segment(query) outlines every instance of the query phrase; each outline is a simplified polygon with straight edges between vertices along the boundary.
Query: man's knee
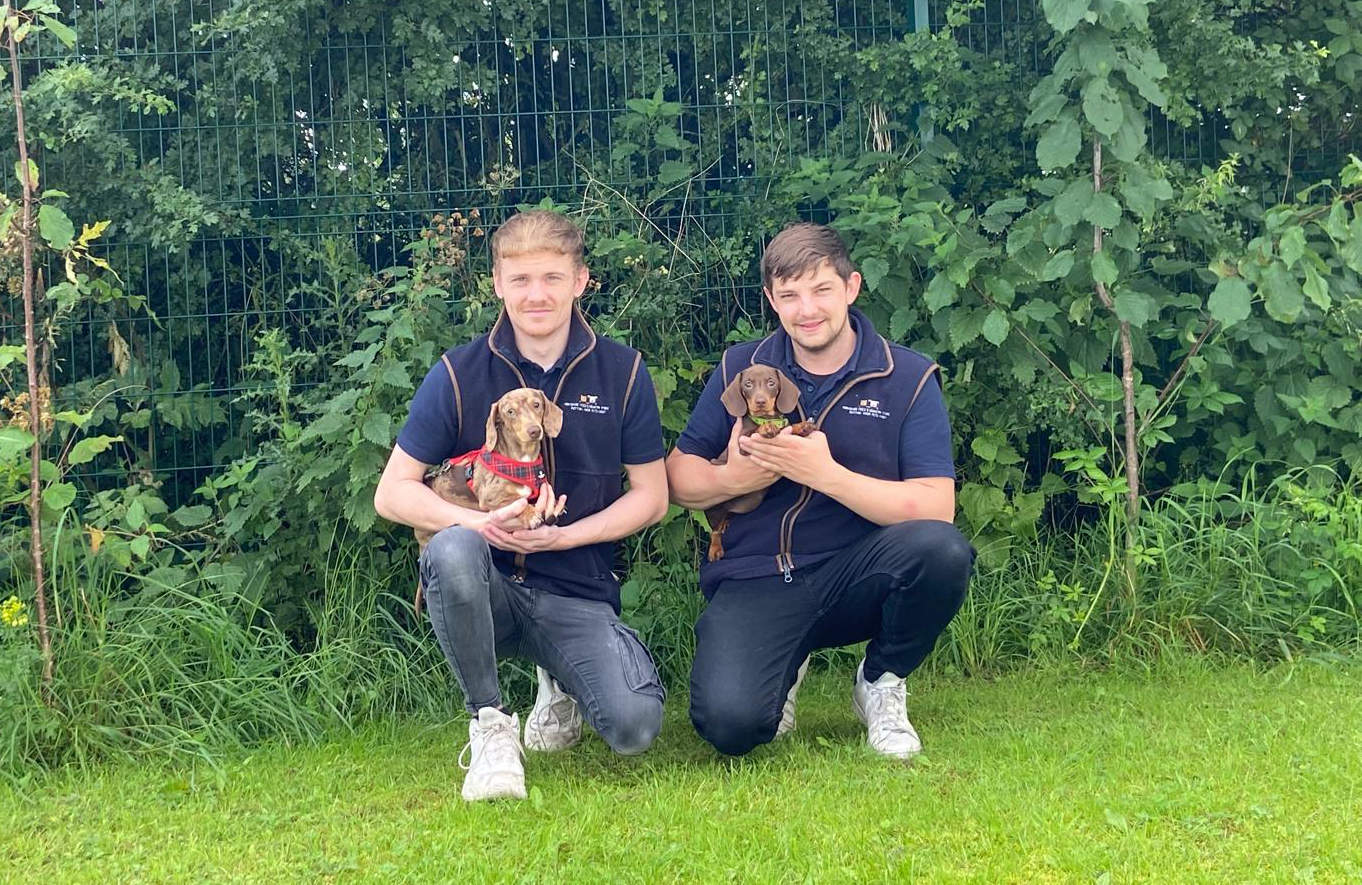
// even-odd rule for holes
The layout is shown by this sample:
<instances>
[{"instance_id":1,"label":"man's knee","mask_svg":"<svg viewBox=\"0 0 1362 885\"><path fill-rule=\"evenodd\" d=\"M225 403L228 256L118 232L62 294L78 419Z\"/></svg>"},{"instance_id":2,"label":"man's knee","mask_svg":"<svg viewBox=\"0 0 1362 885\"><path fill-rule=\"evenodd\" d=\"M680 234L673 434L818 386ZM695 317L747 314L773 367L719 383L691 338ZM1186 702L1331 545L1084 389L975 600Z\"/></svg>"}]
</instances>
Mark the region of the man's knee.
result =
<instances>
[{"instance_id":1,"label":"man's knee","mask_svg":"<svg viewBox=\"0 0 1362 885\"><path fill-rule=\"evenodd\" d=\"M442 597L445 603L452 604L486 595L491 566L490 549L486 541L476 532L460 526L451 526L435 534L428 543L421 557L420 568L423 581L427 586L427 597Z\"/></svg>"},{"instance_id":2,"label":"man's knee","mask_svg":"<svg viewBox=\"0 0 1362 885\"><path fill-rule=\"evenodd\" d=\"M633 693L627 701L618 704L597 731L616 754L627 756L642 754L651 746L660 732L663 715L663 701L651 694Z\"/></svg>"},{"instance_id":3,"label":"man's knee","mask_svg":"<svg viewBox=\"0 0 1362 885\"><path fill-rule=\"evenodd\" d=\"M963 594L973 567L975 552L971 544L953 524L935 520L917 520L894 524L886 529L890 548L899 552L908 568L919 569L922 576L932 586Z\"/></svg>"},{"instance_id":4,"label":"man's knee","mask_svg":"<svg viewBox=\"0 0 1362 885\"><path fill-rule=\"evenodd\" d=\"M690 710L690 717L698 734L723 754L735 756L744 755L756 747L772 740L779 725L779 710L762 711L752 698L738 696L735 692L722 690L710 691L693 683Z\"/></svg>"}]
</instances>

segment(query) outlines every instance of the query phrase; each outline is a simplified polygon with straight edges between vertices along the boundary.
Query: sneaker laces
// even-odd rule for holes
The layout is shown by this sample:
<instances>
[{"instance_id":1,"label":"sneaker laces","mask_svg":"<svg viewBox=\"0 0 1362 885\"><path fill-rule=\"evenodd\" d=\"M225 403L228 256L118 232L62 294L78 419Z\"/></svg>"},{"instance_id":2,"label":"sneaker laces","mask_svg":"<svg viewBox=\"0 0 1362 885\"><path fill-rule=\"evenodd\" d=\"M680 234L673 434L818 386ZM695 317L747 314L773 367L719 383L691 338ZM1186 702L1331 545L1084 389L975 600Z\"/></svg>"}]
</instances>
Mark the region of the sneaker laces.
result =
<instances>
[{"instance_id":1,"label":"sneaker laces","mask_svg":"<svg viewBox=\"0 0 1362 885\"><path fill-rule=\"evenodd\" d=\"M906 691L901 680L884 685L869 684L867 695L869 708L867 717L877 737L893 734L907 733L909 727L906 706Z\"/></svg>"},{"instance_id":2,"label":"sneaker laces","mask_svg":"<svg viewBox=\"0 0 1362 885\"><path fill-rule=\"evenodd\" d=\"M512 721L508 720L504 723L496 723L481 729L478 735L482 755L487 757L488 763L499 763L511 757L523 760L524 752ZM470 769L473 763L472 753L474 741L471 737L461 750L457 761L460 768L466 771Z\"/></svg>"},{"instance_id":3,"label":"sneaker laces","mask_svg":"<svg viewBox=\"0 0 1362 885\"><path fill-rule=\"evenodd\" d=\"M555 682L554 689L557 697L547 705L535 711L532 721L533 727L543 730L553 730L561 728L569 723L576 708L576 701L564 692Z\"/></svg>"}]
</instances>

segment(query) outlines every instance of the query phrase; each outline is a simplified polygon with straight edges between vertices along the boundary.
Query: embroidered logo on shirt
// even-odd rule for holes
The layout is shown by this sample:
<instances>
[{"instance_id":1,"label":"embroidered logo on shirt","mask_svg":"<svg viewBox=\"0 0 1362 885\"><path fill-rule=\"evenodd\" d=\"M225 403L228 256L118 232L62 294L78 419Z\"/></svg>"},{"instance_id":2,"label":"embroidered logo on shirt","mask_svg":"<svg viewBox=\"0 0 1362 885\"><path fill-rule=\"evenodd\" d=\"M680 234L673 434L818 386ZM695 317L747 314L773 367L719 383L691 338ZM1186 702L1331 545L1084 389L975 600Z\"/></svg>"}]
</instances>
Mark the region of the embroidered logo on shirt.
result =
<instances>
[{"instance_id":1,"label":"embroidered logo on shirt","mask_svg":"<svg viewBox=\"0 0 1362 885\"><path fill-rule=\"evenodd\" d=\"M872 417L882 420L887 420L891 413L881 410L879 399L861 399L857 405L842 404L841 408L849 414L868 417Z\"/></svg>"},{"instance_id":2,"label":"embroidered logo on shirt","mask_svg":"<svg viewBox=\"0 0 1362 885\"><path fill-rule=\"evenodd\" d=\"M561 403L562 408L578 412L594 414L607 414L610 410L610 405L598 403L599 395L582 393L575 402L570 400Z\"/></svg>"}]
</instances>

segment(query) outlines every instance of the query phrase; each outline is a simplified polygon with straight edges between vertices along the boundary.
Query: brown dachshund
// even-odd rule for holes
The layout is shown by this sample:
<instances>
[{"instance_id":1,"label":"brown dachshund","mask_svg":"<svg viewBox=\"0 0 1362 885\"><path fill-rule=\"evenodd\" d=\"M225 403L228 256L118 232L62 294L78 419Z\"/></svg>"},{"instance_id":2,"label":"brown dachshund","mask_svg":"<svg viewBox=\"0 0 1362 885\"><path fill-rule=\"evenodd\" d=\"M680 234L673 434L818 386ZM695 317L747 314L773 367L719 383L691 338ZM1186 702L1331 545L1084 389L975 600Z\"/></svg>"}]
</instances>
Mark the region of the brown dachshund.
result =
<instances>
[{"instance_id":1,"label":"brown dachshund","mask_svg":"<svg viewBox=\"0 0 1362 885\"><path fill-rule=\"evenodd\" d=\"M742 436L757 434L769 439L777 435L790 423L784 416L797 408L799 396L797 385L777 369L763 365L752 365L742 371L730 382L721 395L721 401L730 415L742 420ZM708 554L710 562L723 557L722 537L730 515L752 512L761 502L766 490L760 489L706 508L705 515L712 529ZM791 426L792 433L805 437L817 428L812 421L802 421ZM717 466L726 463L729 453L725 451L710 461Z\"/></svg>"},{"instance_id":2,"label":"brown dachshund","mask_svg":"<svg viewBox=\"0 0 1362 885\"><path fill-rule=\"evenodd\" d=\"M543 439L557 437L562 427L563 411L538 389L518 388L505 393L492 405L486 422L485 441L481 448L443 462L427 474L424 482L443 499L457 505L486 512L501 508L522 497L530 497L532 502L518 517L521 528L531 529L554 524L563 511L565 502L554 502L552 487L546 482L541 453ZM414 529L422 553L434 532ZM419 615L422 590L419 582L414 606Z\"/></svg>"}]
</instances>

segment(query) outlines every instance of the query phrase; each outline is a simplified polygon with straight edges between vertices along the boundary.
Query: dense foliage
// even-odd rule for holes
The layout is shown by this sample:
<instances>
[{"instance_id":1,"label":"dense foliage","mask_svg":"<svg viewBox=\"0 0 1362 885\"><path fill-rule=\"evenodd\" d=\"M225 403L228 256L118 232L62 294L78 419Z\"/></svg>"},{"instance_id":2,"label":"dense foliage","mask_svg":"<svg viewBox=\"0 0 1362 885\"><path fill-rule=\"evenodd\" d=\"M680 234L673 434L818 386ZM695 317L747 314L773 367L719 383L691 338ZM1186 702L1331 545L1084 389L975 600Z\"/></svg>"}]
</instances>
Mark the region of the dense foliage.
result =
<instances>
[{"instance_id":1,"label":"dense foliage","mask_svg":"<svg viewBox=\"0 0 1362 885\"><path fill-rule=\"evenodd\" d=\"M414 573L409 533L376 522L371 494L415 384L443 348L486 329L496 309L486 272L486 231L518 205L557 205L587 228L593 281L587 304L600 329L647 354L669 435L678 432L720 347L765 329L755 266L764 239L794 217L828 220L845 234L867 282L862 304L884 332L945 364L960 467L961 522L983 553L979 590L951 657L967 669L1060 646L1101 648L1145 617L1167 638L1261 654L1357 642L1356 472L1362 465L1362 212L1362 162L1350 155L1362 84L1362 3L1331 0L1267 6L1234 0L1057 0L936 4L929 29L906 19L902 3L776 2L719 9L708 3L357 2L140 0L134 3L45 5L18 48L28 135L44 190L38 222L51 284L39 306L43 415L29 421L17 298L3 301L0 572L21 607L33 598L26 543L29 445L40 442L54 596L72 606L82 588L109 602L55 626L77 660L102 625L193 597L274 648L319 649L333 620L334 561L344 555L393 630L371 637L378 647L407 647L399 604ZM677 511L625 547L626 607L676 673L687 657L700 522ZM1198 600L1166 567L1176 552L1168 520L1191 502L1207 545L1225 531L1263 557L1252 576L1218 571L1202 548L1186 555L1207 582ZM26 632L0 634L0 712L34 667ZM0 269L17 295L16 199L6 197ZM1277 534L1243 535L1256 505ZM978 643L1009 612L1015 628Z\"/></svg>"}]
</instances>

